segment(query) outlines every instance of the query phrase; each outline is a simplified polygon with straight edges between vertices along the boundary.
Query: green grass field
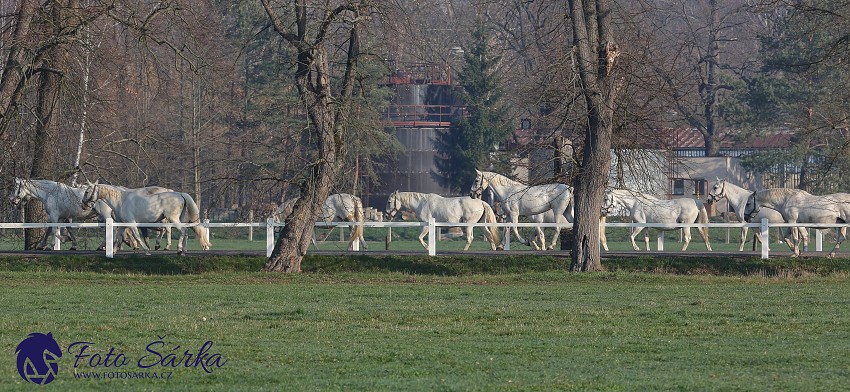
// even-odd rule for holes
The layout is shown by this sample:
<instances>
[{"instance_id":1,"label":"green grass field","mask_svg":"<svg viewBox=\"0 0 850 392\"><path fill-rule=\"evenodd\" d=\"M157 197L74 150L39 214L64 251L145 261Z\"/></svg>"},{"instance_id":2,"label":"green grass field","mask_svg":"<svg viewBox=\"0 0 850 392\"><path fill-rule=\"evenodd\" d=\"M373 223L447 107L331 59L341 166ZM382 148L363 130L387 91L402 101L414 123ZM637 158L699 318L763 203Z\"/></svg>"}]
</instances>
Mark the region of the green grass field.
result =
<instances>
[{"instance_id":1,"label":"green grass field","mask_svg":"<svg viewBox=\"0 0 850 392\"><path fill-rule=\"evenodd\" d=\"M582 390L842 390L850 373L850 267L845 260L673 259L647 258L605 261L608 272L575 275L564 271L565 259L522 255L498 258L342 257L306 257L302 275L259 274L264 258L205 257L63 257L59 255L35 259L1 258L0 344L6 355L0 366L0 390L33 390L16 372L14 349L30 332L51 332L63 349L78 341L93 342L90 353L105 356L111 347L132 359L124 368L77 366L77 374L138 371L135 360L147 354L145 346L161 339L168 345L158 353L196 351L208 339L227 364L210 372L187 366L152 368L171 376L170 380L130 379L83 379L74 377L74 356L65 351L56 381L44 388L61 390Z\"/></svg>"}]
</instances>

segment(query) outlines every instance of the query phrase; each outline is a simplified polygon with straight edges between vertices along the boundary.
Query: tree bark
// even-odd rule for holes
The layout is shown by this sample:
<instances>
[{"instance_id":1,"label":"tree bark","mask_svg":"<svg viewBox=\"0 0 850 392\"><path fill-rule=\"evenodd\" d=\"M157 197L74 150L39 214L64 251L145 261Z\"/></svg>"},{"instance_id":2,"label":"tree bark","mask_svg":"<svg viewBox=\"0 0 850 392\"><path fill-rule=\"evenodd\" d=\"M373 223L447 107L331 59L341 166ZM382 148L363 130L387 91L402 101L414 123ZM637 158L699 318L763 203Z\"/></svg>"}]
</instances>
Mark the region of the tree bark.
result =
<instances>
[{"instance_id":1,"label":"tree bark","mask_svg":"<svg viewBox=\"0 0 850 392\"><path fill-rule=\"evenodd\" d=\"M608 0L569 0L570 14L573 30L573 51L586 105L586 125L582 161L575 185L575 220L574 225L575 237L570 267L570 271L593 271L602 269L599 245L599 228L603 194L608 184L608 174L611 162L610 152L613 127L614 100L616 89L613 74L616 58L619 53L611 31L611 12Z\"/></svg>"}]
</instances>

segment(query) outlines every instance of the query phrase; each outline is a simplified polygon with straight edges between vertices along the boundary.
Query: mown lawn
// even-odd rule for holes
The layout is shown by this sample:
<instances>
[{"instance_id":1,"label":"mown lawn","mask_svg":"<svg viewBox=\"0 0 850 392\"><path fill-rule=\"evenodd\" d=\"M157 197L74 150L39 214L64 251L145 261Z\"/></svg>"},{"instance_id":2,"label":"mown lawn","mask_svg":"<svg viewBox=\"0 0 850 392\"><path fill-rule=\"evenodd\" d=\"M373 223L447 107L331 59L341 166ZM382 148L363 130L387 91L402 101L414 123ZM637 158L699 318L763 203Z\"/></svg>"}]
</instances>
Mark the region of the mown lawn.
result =
<instances>
[{"instance_id":1,"label":"mown lawn","mask_svg":"<svg viewBox=\"0 0 850 392\"><path fill-rule=\"evenodd\" d=\"M145 346L162 338L163 353L197 351L207 339L228 363L209 374L198 368L166 368L172 380L128 379L87 380L74 377L74 355L64 353L57 380L44 388L60 390L548 390L841 390L850 376L850 285L847 261L816 259L762 261L758 259L635 259L606 261L607 273L568 274L564 259L516 256L512 258L307 257L303 275L258 274L263 258L65 258L57 256L30 260L0 258L0 345L7 354L0 368L0 390L33 390L16 374L14 350L30 332L51 332L63 348L77 341L93 342L90 352L105 356L111 347L134 360L122 369L91 369L86 362L76 368L78 374L90 371L138 371L135 360L146 354Z\"/></svg>"}]
</instances>

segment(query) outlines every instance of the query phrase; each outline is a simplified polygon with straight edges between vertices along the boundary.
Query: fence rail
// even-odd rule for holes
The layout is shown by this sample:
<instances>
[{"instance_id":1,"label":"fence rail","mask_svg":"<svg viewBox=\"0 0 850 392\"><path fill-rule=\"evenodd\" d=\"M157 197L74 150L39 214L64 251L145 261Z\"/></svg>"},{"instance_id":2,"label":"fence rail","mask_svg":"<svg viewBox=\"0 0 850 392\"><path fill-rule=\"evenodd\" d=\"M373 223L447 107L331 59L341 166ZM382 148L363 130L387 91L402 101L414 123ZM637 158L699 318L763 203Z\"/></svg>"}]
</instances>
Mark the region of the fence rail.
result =
<instances>
[{"instance_id":1,"label":"fence rail","mask_svg":"<svg viewBox=\"0 0 850 392\"><path fill-rule=\"evenodd\" d=\"M437 229L445 227L474 227L478 228L496 226L501 229L515 226L519 227L544 228L572 227L572 224L560 225L553 223L449 223L437 222L432 219L430 222L378 222L367 221L362 223L363 228L428 227L428 255L436 256ZM755 228L761 230L761 258L769 259L769 228L803 227L817 229L815 239L816 251L822 251L823 236L821 230L848 227L841 224L771 224L765 219L758 223L741 223L735 222L699 224L678 224L673 228ZM172 223L121 223L108 219L103 223L0 223L0 229L72 228L104 228L106 244L113 243L115 229L122 227L173 228L179 226ZM209 228L264 228L266 232L266 256L270 256L274 246L274 229L285 225L270 220L265 222L228 223L203 222L181 225L188 228L199 225ZM668 229L672 227L668 224L646 223L605 223L605 228L634 228L638 227ZM315 227L326 227L351 226L352 222L316 222ZM664 248L663 231L659 231L657 242L657 249L662 252ZM506 251L510 249L510 231L506 230L504 245ZM110 258L114 256L113 246L106 246L106 256ZM61 246L58 236L54 236L54 250L60 250ZM359 242L355 240L352 244L354 251L359 251Z\"/></svg>"}]
</instances>

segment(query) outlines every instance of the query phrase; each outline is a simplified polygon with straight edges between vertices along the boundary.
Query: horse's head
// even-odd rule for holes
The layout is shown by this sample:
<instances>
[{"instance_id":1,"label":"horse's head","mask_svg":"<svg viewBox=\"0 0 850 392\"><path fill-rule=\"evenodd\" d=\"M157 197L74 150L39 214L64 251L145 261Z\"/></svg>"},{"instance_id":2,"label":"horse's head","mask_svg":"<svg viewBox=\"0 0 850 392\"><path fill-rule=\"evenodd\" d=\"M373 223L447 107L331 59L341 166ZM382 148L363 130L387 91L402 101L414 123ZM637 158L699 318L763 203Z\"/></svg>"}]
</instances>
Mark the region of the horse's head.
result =
<instances>
[{"instance_id":1,"label":"horse's head","mask_svg":"<svg viewBox=\"0 0 850 392\"><path fill-rule=\"evenodd\" d=\"M83 192L83 196L81 199L82 207L86 209L90 209L94 207L94 203L99 199L99 188L97 180L95 183L88 183L82 186Z\"/></svg>"},{"instance_id":2,"label":"horse's head","mask_svg":"<svg viewBox=\"0 0 850 392\"><path fill-rule=\"evenodd\" d=\"M615 207L615 202L613 192L609 189L604 192L603 201L601 209L601 216L607 216L614 211Z\"/></svg>"},{"instance_id":3,"label":"horse's head","mask_svg":"<svg viewBox=\"0 0 850 392\"><path fill-rule=\"evenodd\" d=\"M16 177L14 183L14 187L12 192L10 193L9 198L13 205L17 208L27 199L28 199L30 195L25 184L26 180Z\"/></svg>"},{"instance_id":4,"label":"horse's head","mask_svg":"<svg viewBox=\"0 0 850 392\"><path fill-rule=\"evenodd\" d=\"M726 180L718 180L712 187L708 194L708 199L705 201L709 204L713 204L711 203L718 201L726 196L725 190Z\"/></svg>"},{"instance_id":5,"label":"horse's head","mask_svg":"<svg viewBox=\"0 0 850 392\"><path fill-rule=\"evenodd\" d=\"M477 199L481 199L484 191L489 185L489 184L483 173L480 171L476 170L476 178L470 190L470 197Z\"/></svg>"},{"instance_id":6,"label":"horse's head","mask_svg":"<svg viewBox=\"0 0 850 392\"><path fill-rule=\"evenodd\" d=\"M399 192L395 190L389 197L387 203L386 209L385 209L388 220L393 220L396 214L400 211L402 207L401 202L399 198Z\"/></svg>"},{"instance_id":7,"label":"horse's head","mask_svg":"<svg viewBox=\"0 0 850 392\"><path fill-rule=\"evenodd\" d=\"M759 211L760 207L756 201L756 192L752 192L749 196L746 203L743 213L744 218L746 222L751 222L753 218L755 218Z\"/></svg>"}]
</instances>

